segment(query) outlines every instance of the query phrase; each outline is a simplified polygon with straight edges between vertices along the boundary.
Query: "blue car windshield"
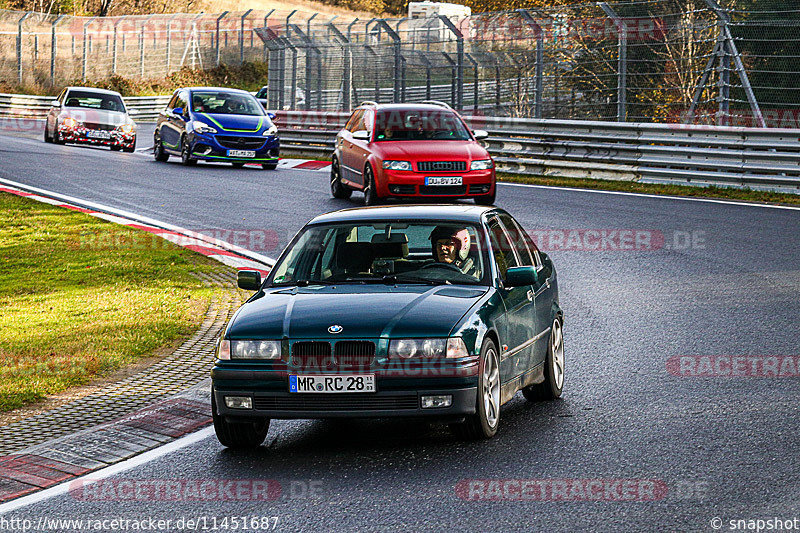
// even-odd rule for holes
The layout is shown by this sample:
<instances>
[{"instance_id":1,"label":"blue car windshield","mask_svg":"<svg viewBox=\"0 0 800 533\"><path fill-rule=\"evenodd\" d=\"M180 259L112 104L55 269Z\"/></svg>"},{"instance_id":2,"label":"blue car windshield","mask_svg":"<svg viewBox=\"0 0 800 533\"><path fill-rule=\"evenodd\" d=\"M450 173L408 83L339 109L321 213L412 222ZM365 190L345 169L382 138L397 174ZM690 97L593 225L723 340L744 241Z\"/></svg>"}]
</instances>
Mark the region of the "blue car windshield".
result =
<instances>
[{"instance_id":1,"label":"blue car windshield","mask_svg":"<svg viewBox=\"0 0 800 533\"><path fill-rule=\"evenodd\" d=\"M336 283L487 284L488 276L484 255L484 246L479 227L463 223L429 221L425 222L377 222L309 226L299 235L273 270L271 285L331 284Z\"/></svg>"},{"instance_id":2,"label":"blue car windshield","mask_svg":"<svg viewBox=\"0 0 800 533\"><path fill-rule=\"evenodd\" d=\"M265 113L260 103L252 96L248 94L213 91L204 92L196 91L192 91L192 111L199 113L223 114L256 116L263 116Z\"/></svg>"}]
</instances>

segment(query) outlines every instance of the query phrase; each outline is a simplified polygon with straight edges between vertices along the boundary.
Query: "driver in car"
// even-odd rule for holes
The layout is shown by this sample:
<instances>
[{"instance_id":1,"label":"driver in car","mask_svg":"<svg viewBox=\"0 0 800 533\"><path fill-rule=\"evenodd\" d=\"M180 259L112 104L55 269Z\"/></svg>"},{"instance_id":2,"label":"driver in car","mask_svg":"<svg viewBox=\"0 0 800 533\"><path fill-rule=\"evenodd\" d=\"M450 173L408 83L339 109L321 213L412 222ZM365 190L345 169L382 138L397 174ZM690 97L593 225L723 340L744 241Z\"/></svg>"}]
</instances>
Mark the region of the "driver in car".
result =
<instances>
[{"instance_id":1,"label":"driver in car","mask_svg":"<svg viewBox=\"0 0 800 533\"><path fill-rule=\"evenodd\" d=\"M471 241L469 231L465 228L460 228L449 226L437 226L430 235L433 256L436 262L451 265L457 268L463 273L474 277L478 277L474 261L469 255Z\"/></svg>"}]
</instances>

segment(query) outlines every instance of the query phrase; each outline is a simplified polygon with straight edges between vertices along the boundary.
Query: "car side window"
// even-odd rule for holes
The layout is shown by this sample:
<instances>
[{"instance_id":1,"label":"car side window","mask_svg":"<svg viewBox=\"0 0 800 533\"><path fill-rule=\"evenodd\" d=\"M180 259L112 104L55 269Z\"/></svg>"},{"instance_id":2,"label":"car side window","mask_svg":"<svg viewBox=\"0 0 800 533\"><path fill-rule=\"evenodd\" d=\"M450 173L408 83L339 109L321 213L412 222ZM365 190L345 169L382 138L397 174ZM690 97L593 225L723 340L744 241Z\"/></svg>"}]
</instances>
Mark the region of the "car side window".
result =
<instances>
[{"instance_id":1,"label":"car side window","mask_svg":"<svg viewBox=\"0 0 800 533\"><path fill-rule=\"evenodd\" d=\"M178 93L176 92L173 96L170 101L167 105L167 112L171 112L175 107L178 107Z\"/></svg>"},{"instance_id":2,"label":"car side window","mask_svg":"<svg viewBox=\"0 0 800 533\"><path fill-rule=\"evenodd\" d=\"M520 258L520 266L536 266L534 259L524 237L525 233L511 216L507 214L500 214L499 218L508 233L512 246L516 249L518 257Z\"/></svg>"},{"instance_id":3,"label":"car side window","mask_svg":"<svg viewBox=\"0 0 800 533\"><path fill-rule=\"evenodd\" d=\"M67 89L63 89L59 95L57 99L58 100L63 103L64 102L67 91Z\"/></svg>"},{"instance_id":4,"label":"car side window","mask_svg":"<svg viewBox=\"0 0 800 533\"><path fill-rule=\"evenodd\" d=\"M506 235L499 221L495 218L490 218L487 224L493 255L502 281L505 281L508 268L518 266L517 260L515 256L513 248Z\"/></svg>"},{"instance_id":5,"label":"car side window","mask_svg":"<svg viewBox=\"0 0 800 533\"><path fill-rule=\"evenodd\" d=\"M188 94L184 92L180 92L178 96L177 107L181 107L184 112L184 116L189 116L189 101Z\"/></svg>"},{"instance_id":6,"label":"car side window","mask_svg":"<svg viewBox=\"0 0 800 533\"><path fill-rule=\"evenodd\" d=\"M345 128L347 131L352 132L356 131L355 127L359 120L363 114L364 110L356 110L351 116L346 125Z\"/></svg>"},{"instance_id":7,"label":"car side window","mask_svg":"<svg viewBox=\"0 0 800 533\"><path fill-rule=\"evenodd\" d=\"M362 111L359 115L359 116L354 125L354 127L353 131L359 131L366 130L367 128L365 122L366 111Z\"/></svg>"}]
</instances>

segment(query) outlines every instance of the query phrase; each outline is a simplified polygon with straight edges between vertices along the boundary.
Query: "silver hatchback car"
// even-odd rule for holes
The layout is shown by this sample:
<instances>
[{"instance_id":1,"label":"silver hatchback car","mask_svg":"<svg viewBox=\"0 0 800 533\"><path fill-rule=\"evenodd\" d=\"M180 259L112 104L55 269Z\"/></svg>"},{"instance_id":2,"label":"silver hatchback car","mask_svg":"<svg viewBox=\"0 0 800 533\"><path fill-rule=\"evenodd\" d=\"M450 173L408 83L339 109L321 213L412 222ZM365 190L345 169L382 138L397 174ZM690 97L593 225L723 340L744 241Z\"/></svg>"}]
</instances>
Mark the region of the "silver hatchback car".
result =
<instances>
[{"instance_id":1,"label":"silver hatchback car","mask_svg":"<svg viewBox=\"0 0 800 533\"><path fill-rule=\"evenodd\" d=\"M53 142L58 144L77 143L107 146L111 149L134 152L136 142L136 125L118 92L86 87L67 87L60 94L57 99L51 102L51 107L47 115L44 133L44 142Z\"/></svg>"}]
</instances>

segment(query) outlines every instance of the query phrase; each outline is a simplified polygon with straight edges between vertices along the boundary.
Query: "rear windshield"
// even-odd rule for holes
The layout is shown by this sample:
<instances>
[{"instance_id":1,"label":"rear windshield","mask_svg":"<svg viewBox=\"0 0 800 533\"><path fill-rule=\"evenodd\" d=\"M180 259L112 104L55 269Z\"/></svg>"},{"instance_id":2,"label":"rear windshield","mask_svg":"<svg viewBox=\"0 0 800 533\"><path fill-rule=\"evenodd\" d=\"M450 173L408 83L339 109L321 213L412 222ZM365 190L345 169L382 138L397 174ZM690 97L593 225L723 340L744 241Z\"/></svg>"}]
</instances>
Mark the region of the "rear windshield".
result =
<instances>
[{"instance_id":1,"label":"rear windshield","mask_svg":"<svg viewBox=\"0 0 800 533\"><path fill-rule=\"evenodd\" d=\"M118 95L97 93L88 91L81 91L71 90L68 94L64 105L68 107L96 109L121 112L125 112L125 108L122 100Z\"/></svg>"},{"instance_id":2,"label":"rear windshield","mask_svg":"<svg viewBox=\"0 0 800 533\"><path fill-rule=\"evenodd\" d=\"M374 141L440 140L470 140L470 134L458 116L451 111L445 110L384 110L376 112Z\"/></svg>"}]
</instances>

